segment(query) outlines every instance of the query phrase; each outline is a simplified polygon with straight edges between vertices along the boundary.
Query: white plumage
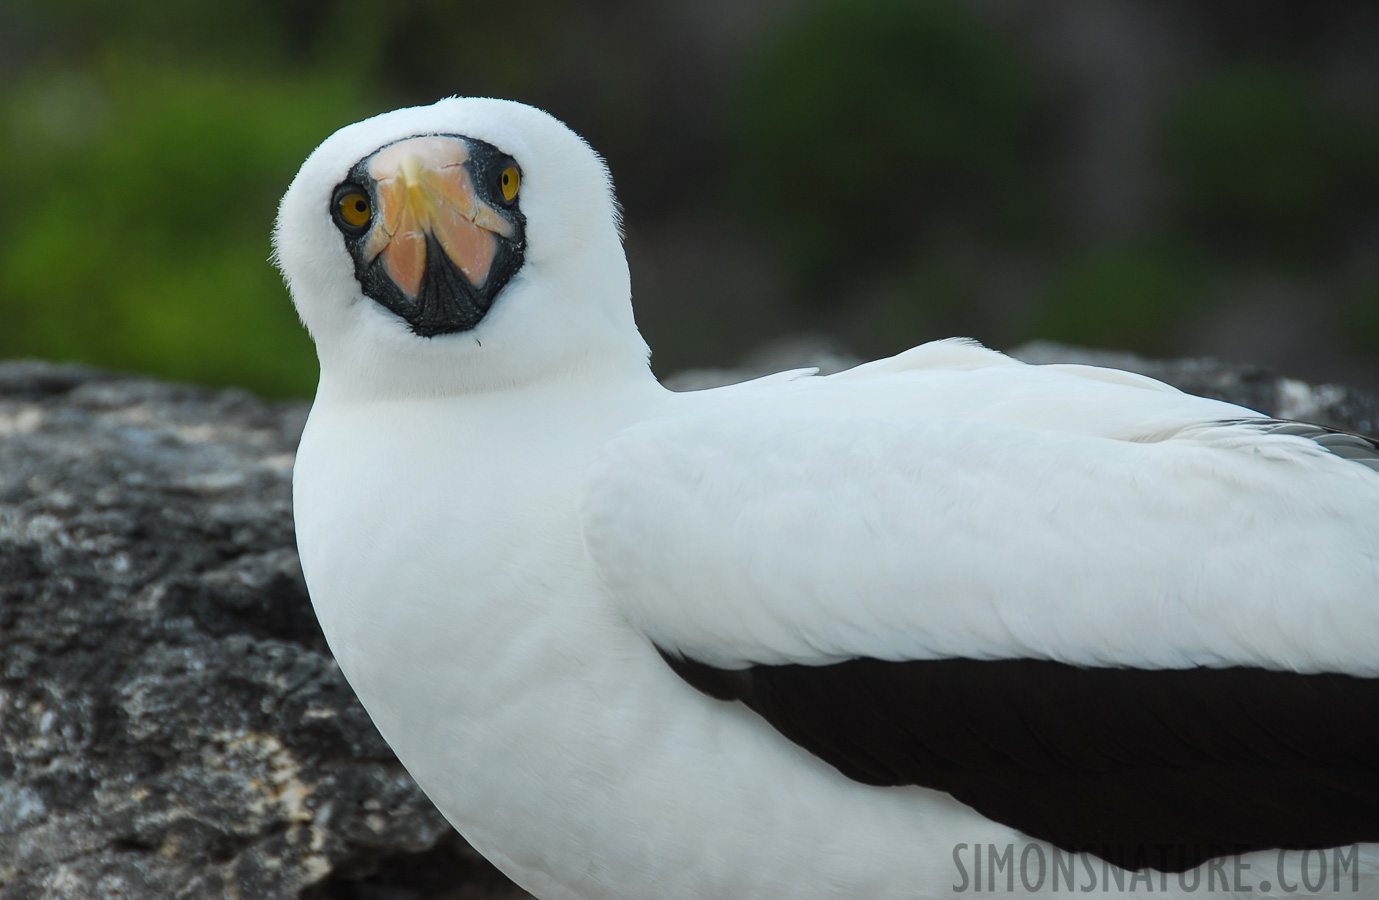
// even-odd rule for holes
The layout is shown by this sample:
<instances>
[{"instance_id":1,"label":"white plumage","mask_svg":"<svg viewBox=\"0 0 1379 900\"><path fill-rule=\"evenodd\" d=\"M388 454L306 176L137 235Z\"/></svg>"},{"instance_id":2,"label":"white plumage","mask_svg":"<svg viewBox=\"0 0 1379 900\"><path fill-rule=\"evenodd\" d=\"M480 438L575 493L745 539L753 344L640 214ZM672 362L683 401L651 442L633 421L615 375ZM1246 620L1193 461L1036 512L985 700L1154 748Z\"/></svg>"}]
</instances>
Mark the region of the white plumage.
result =
<instances>
[{"instance_id":1,"label":"white plumage","mask_svg":"<svg viewBox=\"0 0 1379 900\"><path fill-rule=\"evenodd\" d=\"M311 155L284 198L275 237L279 262L321 358L321 383L298 456L294 488L298 541L311 596L334 654L381 731L428 794L468 840L519 883L542 898L941 897L966 893L960 845L1055 849L928 787L861 784L778 719L699 692L663 659L683 657L705 671L885 660L908 672L925 660L1046 661L1080 672L1220 669L1348 675L1368 703L1379 663L1379 473L1303 436L1269 432L1258 414L1113 369L1025 365L966 341L937 342L827 378L796 371L714 391L674 394L656 384L633 320L613 198L602 163L577 136L546 114L505 101L452 99L342 128ZM481 314L478 324L422 337L412 310L449 300L388 293L333 206L345 190L374 191L357 173L377 149L423 135L453 135L470 149L468 200L519 222L522 238L475 238L517 261L510 278L454 288ZM1356 796L1375 789L1374 707L1336 728L1340 770L1358 777ZM1279 856L1262 837L1243 896L1298 895L1300 854ZM1364 844L1350 860L1342 893L1379 891L1376 847ZM1177 874L1154 873L1153 890L1166 895L1235 896L1236 888L1188 891ZM483 166L520 168L521 192L508 205ZM373 230L397 221L383 196L374 193ZM1340 844L1379 840L1379 813Z\"/></svg>"}]
</instances>

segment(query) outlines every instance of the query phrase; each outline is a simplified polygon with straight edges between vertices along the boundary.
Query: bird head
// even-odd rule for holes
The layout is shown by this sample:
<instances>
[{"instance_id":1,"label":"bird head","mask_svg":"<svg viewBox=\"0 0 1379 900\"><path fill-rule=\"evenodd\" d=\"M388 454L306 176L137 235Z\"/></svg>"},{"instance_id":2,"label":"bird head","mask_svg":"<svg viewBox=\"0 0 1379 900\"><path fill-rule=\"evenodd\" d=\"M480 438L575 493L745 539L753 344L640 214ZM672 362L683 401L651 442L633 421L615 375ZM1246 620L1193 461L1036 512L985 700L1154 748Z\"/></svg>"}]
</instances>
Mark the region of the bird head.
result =
<instances>
[{"instance_id":1,"label":"bird head","mask_svg":"<svg viewBox=\"0 0 1379 900\"><path fill-rule=\"evenodd\" d=\"M316 343L322 370L322 388L357 394L428 395L511 386L581 368L632 365L645 370L647 351L631 317L629 277L618 228L618 211L605 165L583 140L550 115L517 102L452 97L430 106L397 110L343 128L323 142L304 163L281 202L274 237L275 256L300 315Z\"/></svg>"}]
</instances>

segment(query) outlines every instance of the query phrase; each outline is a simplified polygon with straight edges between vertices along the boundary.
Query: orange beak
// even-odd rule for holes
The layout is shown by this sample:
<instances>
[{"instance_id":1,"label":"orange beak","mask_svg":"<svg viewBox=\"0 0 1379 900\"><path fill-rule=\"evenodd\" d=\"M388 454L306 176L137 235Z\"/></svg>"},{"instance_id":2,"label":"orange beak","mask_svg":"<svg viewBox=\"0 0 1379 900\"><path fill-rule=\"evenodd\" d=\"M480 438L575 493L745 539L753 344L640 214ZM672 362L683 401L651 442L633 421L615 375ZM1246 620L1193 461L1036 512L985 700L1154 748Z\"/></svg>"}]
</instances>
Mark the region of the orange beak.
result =
<instances>
[{"instance_id":1,"label":"orange beak","mask_svg":"<svg viewBox=\"0 0 1379 900\"><path fill-rule=\"evenodd\" d=\"M469 150L462 138L443 136L425 136L407 139L385 147L368 160L367 170L377 184L377 206L374 225L363 248L364 266L381 256L387 274L408 297L417 298L426 268L428 245L431 238L476 289L485 285L497 251L497 235L510 238L517 232L513 223L478 197L468 168Z\"/></svg>"}]
</instances>

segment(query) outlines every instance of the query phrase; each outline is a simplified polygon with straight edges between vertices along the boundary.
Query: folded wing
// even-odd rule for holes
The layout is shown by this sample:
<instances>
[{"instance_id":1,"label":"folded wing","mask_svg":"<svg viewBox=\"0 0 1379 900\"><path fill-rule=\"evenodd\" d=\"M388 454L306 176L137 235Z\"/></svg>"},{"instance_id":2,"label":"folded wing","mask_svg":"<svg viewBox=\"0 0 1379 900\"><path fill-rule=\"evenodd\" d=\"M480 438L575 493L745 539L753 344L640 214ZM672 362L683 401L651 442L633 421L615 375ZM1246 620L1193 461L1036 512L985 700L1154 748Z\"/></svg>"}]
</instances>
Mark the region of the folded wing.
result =
<instances>
[{"instance_id":1,"label":"folded wing","mask_svg":"<svg viewBox=\"0 0 1379 900\"><path fill-rule=\"evenodd\" d=\"M1328 846L1379 839L1379 482L1363 438L1341 439L1213 409L1207 401L1174 399L1131 384L1064 373L1076 415L1041 429L1026 407L975 402L970 417L905 415L861 399L851 413L827 385L811 400L809 385L759 402L750 391L631 429L610 444L590 474L584 505L586 545L615 602L687 682L721 699L745 702L784 735L860 782L921 785L948 791L986 815L1069 849L1086 849L1133 868L1184 869L1219 854L1276 846ZM1149 404L1148 425L1137 433L1116 401Z\"/></svg>"}]
</instances>

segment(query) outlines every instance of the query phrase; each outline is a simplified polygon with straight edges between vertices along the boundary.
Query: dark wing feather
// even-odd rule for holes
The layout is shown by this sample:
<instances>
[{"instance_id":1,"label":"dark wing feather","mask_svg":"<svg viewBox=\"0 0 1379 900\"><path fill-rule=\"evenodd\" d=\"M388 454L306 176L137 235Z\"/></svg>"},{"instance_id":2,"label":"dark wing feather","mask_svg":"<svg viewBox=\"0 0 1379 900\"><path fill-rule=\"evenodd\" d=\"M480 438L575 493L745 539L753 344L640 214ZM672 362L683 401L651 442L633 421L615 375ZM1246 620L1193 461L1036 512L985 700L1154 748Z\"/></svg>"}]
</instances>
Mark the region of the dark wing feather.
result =
<instances>
[{"instance_id":1,"label":"dark wing feather","mask_svg":"<svg viewBox=\"0 0 1379 900\"><path fill-rule=\"evenodd\" d=\"M1293 435L1311 440L1333 454L1379 471L1379 442L1368 436L1353 432L1288 419L1229 419L1219 423L1225 425L1249 425L1264 433Z\"/></svg>"},{"instance_id":2,"label":"dark wing feather","mask_svg":"<svg viewBox=\"0 0 1379 900\"><path fill-rule=\"evenodd\" d=\"M1332 847L1379 840L1379 679L1241 668L1161 670L1083 668L1042 660L946 660L890 662L862 658L827 666L759 666L732 672L662 653L681 678L714 697L744 702L787 737L858 781L875 785L919 785L945 791L989 817L1064 849L1093 853L1123 867L1183 871L1215 856L1277 847Z\"/></svg>"}]
</instances>

